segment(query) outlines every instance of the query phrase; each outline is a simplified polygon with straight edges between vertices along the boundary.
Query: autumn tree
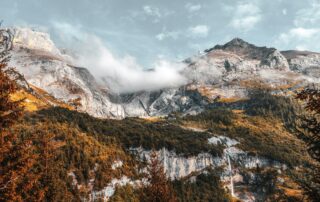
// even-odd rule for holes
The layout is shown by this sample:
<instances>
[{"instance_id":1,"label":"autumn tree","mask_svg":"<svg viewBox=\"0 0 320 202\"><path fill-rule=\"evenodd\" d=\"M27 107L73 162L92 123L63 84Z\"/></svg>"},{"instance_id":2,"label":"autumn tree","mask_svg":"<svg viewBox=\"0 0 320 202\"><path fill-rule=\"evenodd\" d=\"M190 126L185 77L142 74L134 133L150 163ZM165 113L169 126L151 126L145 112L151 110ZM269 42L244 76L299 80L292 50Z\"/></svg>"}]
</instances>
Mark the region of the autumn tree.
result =
<instances>
[{"instance_id":1,"label":"autumn tree","mask_svg":"<svg viewBox=\"0 0 320 202\"><path fill-rule=\"evenodd\" d=\"M298 128L301 139L307 143L308 147L308 151L311 157L319 163L308 173L311 178L305 183L303 183L303 186L310 199L316 201L320 201L320 165L319 167L320 159L320 90L315 88L306 88L299 93L296 98L299 100L304 102L304 107L309 113L306 115L301 117L300 120L299 128Z\"/></svg>"},{"instance_id":2,"label":"autumn tree","mask_svg":"<svg viewBox=\"0 0 320 202\"><path fill-rule=\"evenodd\" d=\"M30 171L36 161L36 156L32 150L33 148L32 141L26 139L24 140L18 138L16 134L11 134L10 129L17 121L21 117L23 109L21 105L22 100L14 101L11 99L11 95L17 92L19 88L14 77L16 71L12 68L8 67L7 63L10 58L9 53L12 47L13 34L10 30L2 29L0 31L0 201L25 201L29 199L30 194L34 195L35 193L30 192L37 182L37 176L30 173ZM41 194L34 197L41 202Z\"/></svg>"},{"instance_id":3,"label":"autumn tree","mask_svg":"<svg viewBox=\"0 0 320 202\"><path fill-rule=\"evenodd\" d=\"M149 184L144 187L141 197L141 201L150 202L173 202L177 201L176 198L174 191L170 182L167 178L162 165L156 153L156 152L153 151L150 156L150 163L147 168L147 174L148 172L147 181Z\"/></svg>"}]
</instances>

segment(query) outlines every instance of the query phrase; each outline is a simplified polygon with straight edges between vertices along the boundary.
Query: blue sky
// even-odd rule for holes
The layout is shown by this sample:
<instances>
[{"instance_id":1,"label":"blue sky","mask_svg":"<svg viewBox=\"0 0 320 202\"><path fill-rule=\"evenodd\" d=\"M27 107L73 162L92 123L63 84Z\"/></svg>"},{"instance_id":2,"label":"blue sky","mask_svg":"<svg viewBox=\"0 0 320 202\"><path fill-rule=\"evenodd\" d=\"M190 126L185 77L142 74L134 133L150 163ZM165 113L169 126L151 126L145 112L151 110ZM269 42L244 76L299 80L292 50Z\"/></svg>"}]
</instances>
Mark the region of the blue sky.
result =
<instances>
[{"instance_id":1,"label":"blue sky","mask_svg":"<svg viewBox=\"0 0 320 202\"><path fill-rule=\"evenodd\" d=\"M65 41L68 40L73 43L77 43L83 33L87 33L97 36L112 53L120 57L128 55L134 58L138 63L147 68L156 60L160 58L172 60L181 60L195 54L199 51L212 47L217 44L222 44L235 37L239 37L252 43L262 46L271 46L282 50L289 49L306 49L320 52L320 0L243 0L239 1L233 0L146 0L1 0L0 19L4 19L4 26L25 26L48 31L56 43L61 47L66 45Z\"/></svg>"}]
</instances>

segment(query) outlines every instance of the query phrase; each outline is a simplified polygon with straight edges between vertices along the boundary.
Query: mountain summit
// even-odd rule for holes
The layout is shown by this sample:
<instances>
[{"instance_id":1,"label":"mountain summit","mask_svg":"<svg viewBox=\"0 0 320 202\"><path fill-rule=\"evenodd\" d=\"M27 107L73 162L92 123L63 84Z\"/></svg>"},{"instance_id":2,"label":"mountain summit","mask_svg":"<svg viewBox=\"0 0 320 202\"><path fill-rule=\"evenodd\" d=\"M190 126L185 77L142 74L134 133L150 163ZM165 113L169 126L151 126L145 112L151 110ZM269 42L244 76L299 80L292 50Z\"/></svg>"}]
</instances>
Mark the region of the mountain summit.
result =
<instances>
[{"instance_id":1,"label":"mountain summit","mask_svg":"<svg viewBox=\"0 0 320 202\"><path fill-rule=\"evenodd\" d=\"M243 48L252 47L256 47L256 46L247 42L240 38L235 38L223 45L218 45L214 46L213 50L214 49L221 49L225 50L229 48L236 48L234 47Z\"/></svg>"}]
</instances>

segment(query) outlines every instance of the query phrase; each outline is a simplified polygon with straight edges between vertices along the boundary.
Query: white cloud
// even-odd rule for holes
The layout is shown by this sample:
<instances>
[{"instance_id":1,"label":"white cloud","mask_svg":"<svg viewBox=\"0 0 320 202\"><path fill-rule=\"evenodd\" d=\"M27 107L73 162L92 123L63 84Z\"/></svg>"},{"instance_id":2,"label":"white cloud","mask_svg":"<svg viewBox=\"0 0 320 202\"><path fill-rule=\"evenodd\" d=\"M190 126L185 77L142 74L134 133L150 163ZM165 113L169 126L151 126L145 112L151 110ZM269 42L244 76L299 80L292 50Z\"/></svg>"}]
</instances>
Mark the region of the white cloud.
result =
<instances>
[{"instance_id":1,"label":"white cloud","mask_svg":"<svg viewBox=\"0 0 320 202\"><path fill-rule=\"evenodd\" d=\"M134 92L144 90L150 91L163 88L176 87L186 84L187 80L180 72L185 66L184 64L171 62L160 58L150 67L147 69L153 69L148 71L137 63L136 59L129 55L123 57L119 57L112 53L104 44L101 39L94 35L84 32L81 28L72 26L72 25L65 23L56 23L55 30L60 33L61 40L67 42L65 45L73 51L74 57L73 63L77 66L86 67L99 81L103 82L111 89L117 92Z\"/></svg>"},{"instance_id":2,"label":"white cloud","mask_svg":"<svg viewBox=\"0 0 320 202\"><path fill-rule=\"evenodd\" d=\"M167 39L167 38L176 39L179 37L180 33L181 32L175 31L164 31L162 32L157 35L156 34L156 38L160 41Z\"/></svg>"},{"instance_id":3,"label":"white cloud","mask_svg":"<svg viewBox=\"0 0 320 202\"><path fill-rule=\"evenodd\" d=\"M320 44L316 42L320 40L320 28L309 28L298 27L290 29L288 32L282 33L280 34L275 43L279 46L286 46L291 45L289 46L294 46L294 48L299 50L314 49L314 47L318 45L317 49L318 48L320 48Z\"/></svg>"},{"instance_id":4,"label":"white cloud","mask_svg":"<svg viewBox=\"0 0 320 202\"><path fill-rule=\"evenodd\" d=\"M198 26L191 27L190 26L188 30L190 34L190 36L195 37L207 37L210 29L209 28L207 25L196 25Z\"/></svg>"},{"instance_id":5,"label":"white cloud","mask_svg":"<svg viewBox=\"0 0 320 202\"><path fill-rule=\"evenodd\" d=\"M141 8L143 8L143 12L144 14L153 18L153 22L156 23L160 22L161 19L170 15L174 13L175 12L165 9L160 10L160 8L154 6L146 5ZM137 14L136 14L134 15L139 15Z\"/></svg>"},{"instance_id":6,"label":"white cloud","mask_svg":"<svg viewBox=\"0 0 320 202\"><path fill-rule=\"evenodd\" d=\"M289 35L292 36L297 37L301 39L308 39L312 37L316 34L319 33L319 29L312 28L308 29L307 28L297 27L299 28L294 28L289 31Z\"/></svg>"},{"instance_id":7,"label":"white cloud","mask_svg":"<svg viewBox=\"0 0 320 202\"><path fill-rule=\"evenodd\" d=\"M238 29L244 31L248 31L252 29L261 19L262 18L261 13L261 11L259 7L251 3L239 3L233 10L232 8L232 12L234 12L234 15L230 23L230 24L233 28Z\"/></svg>"},{"instance_id":8,"label":"white cloud","mask_svg":"<svg viewBox=\"0 0 320 202\"><path fill-rule=\"evenodd\" d=\"M297 13L296 17L294 21L295 26L299 27L300 26L309 27L318 26L319 28L320 24L320 1L316 0L314 0L309 7L302 9L300 9Z\"/></svg>"},{"instance_id":9,"label":"white cloud","mask_svg":"<svg viewBox=\"0 0 320 202\"><path fill-rule=\"evenodd\" d=\"M53 32L59 36L62 40L68 43L70 42L68 41L73 41L75 40L84 38L85 34L81 31L80 31L82 28L82 26L78 24L76 25L72 25L68 23L64 22L54 21L50 23L54 29Z\"/></svg>"},{"instance_id":10,"label":"white cloud","mask_svg":"<svg viewBox=\"0 0 320 202\"><path fill-rule=\"evenodd\" d=\"M282 47L288 47L293 48L299 50L307 50L320 51L320 1L314 0L308 6L297 11L294 21L294 26L288 30L284 32L279 34L279 35L275 41L275 45Z\"/></svg>"},{"instance_id":11,"label":"white cloud","mask_svg":"<svg viewBox=\"0 0 320 202\"><path fill-rule=\"evenodd\" d=\"M200 4L196 4L188 3L185 5L185 7L188 11L192 13L193 12L199 11L202 7Z\"/></svg>"},{"instance_id":12,"label":"white cloud","mask_svg":"<svg viewBox=\"0 0 320 202\"><path fill-rule=\"evenodd\" d=\"M207 25L195 25L197 26L190 27L186 29L182 30L170 31L166 31L166 29L165 29L160 33L155 36L159 41L160 41L171 38L172 39L177 40L175 39L179 39L179 37L199 38L204 38L208 36L210 29Z\"/></svg>"},{"instance_id":13,"label":"white cloud","mask_svg":"<svg viewBox=\"0 0 320 202\"><path fill-rule=\"evenodd\" d=\"M283 15L287 15L287 9L283 9L282 12Z\"/></svg>"},{"instance_id":14,"label":"white cloud","mask_svg":"<svg viewBox=\"0 0 320 202\"><path fill-rule=\"evenodd\" d=\"M158 17L160 18L161 16L160 10L156 7L152 7L148 5L145 5L144 7L143 5L143 9L146 14L151 16Z\"/></svg>"}]
</instances>

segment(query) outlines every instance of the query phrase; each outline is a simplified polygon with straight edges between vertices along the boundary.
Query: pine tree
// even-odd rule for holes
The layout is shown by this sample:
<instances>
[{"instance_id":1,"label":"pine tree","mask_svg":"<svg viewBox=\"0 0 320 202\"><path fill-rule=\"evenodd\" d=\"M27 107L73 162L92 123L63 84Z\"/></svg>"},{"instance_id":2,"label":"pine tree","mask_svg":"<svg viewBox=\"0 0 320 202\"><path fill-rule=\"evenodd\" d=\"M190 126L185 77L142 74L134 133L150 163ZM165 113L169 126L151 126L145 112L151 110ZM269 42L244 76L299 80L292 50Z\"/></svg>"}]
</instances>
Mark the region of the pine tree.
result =
<instances>
[{"instance_id":1,"label":"pine tree","mask_svg":"<svg viewBox=\"0 0 320 202\"><path fill-rule=\"evenodd\" d=\"M66 177L64 170L60 168L63 167L63 163L58 158L61 153L60 152L59 148L63 147L65 143L63 141L59 141L54 133L52 125L48 122L44 121L37 124L36 130L32 131L32 137L36 152L38 153L40 157L35 165L37 176L40 178L38 179L39 183L38 186L34 188L34 192L43 192L44 196L43 197L45 201L60 202L67 201L71 201L72 197L67 185L62 179L62 176Z\"/></svg>"},{"instance_id":2,"label":"pine tree","mask_svg":"<svg viewBox=\"0 0 320 202\"><path fill-rule=\"evenodd\" d=\"M32 141L19 139L16 134L11 133L10 129L17 121L21 117L23 109L21 105L22 100L16 101L11 100L11 95L17 92L19 88L15 80L10 77L17 72L12 68L8 67L7 62L10 58L8 52L11 48L12 41L10 41L12 38L11 32L7 30L0 30L0 99L0 201L14 201L16 202L28 200L32 189L37 182L38 177L30 172L36 161L36 156L33 152L33 148ZM41 192L36 196L37 200L41 201ZM37 193L32 193L33 195Z\"/></svg>"},{"instance_id":3,"label":"pine tree","mask_svg":"<svg viewBox=\"0 0 320 202\"><path fill-rule=\"evenodd\" d=\"M148 174L147 179L148 183L149 183L143 190L142 196L141 197L141 201L152 202L173 202L177 201L176 198L175 194L170 182L167 178L162 165L155 152L152 152L150 158L150 163L147 169Z\"/></svg>"},{"instance_id":4,"label":"pine tree","mask_svg":"<svg viewBox=\"0 0 320 202\"><path fill-rule=\"evenodd\" d=\"M313 88L306 88L298 94L296 98L304 102L305 106L304 104L305 109L309 112L309 114L300 118L300 125L298 129L299 130L301 139L307 143L308 147L308 151L311 157L320 163L320 90ZM311 179L308 179L307 182L303 182L302 185L310 199L316 201L320 201L320 167L318 163L308 174Z\"/></svg>"}]
</instances>

